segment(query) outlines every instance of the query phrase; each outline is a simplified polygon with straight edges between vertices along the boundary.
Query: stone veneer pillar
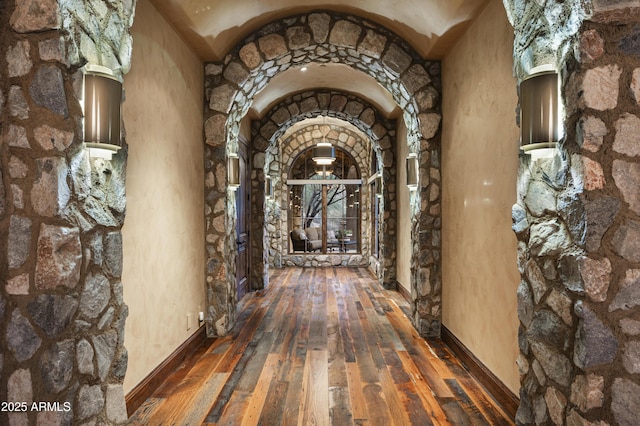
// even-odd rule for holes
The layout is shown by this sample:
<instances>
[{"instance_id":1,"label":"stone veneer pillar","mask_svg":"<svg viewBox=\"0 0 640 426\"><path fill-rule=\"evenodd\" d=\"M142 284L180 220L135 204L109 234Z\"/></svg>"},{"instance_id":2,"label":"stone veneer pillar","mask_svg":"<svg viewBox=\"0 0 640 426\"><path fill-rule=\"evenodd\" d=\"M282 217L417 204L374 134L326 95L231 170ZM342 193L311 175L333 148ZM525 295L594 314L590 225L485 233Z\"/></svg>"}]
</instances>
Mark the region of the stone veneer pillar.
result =
<instances>
[{"instance_id":1,"label":"stone veneer pillar","mask_svg":"<svg viewBox=\"0 0 640 426\"><path fill-rule=\"evenodd\" d=\"M552 63L560 70L565 108L565 136L555 158L533 162L526 156L522 157L518 186L518 202L513 209L513 227L519 242L519 267L522 277L518 292L519 337L520 355L518 361L521 377L520 406L516 418L517 424L596 425L636 425L640 406L640 195L640 116L640 32L637 26L638 9L609 6L611 2L553 1L546 3L505 0L506 11L515 29L514 70L519 80L525 77L526 71L536 65Z\"/></svg>"},{"instance_id":2,"label":"stone veneer pillar","mask_svg":"<svg viewBox=\"0 0 640 426\"><path fill-rule=\"evenodd\" d=\"M0 401L27 403L27 411L0 412L0 424L122 424L127 418L122 382L127 367L127 354L124 344L124 324L127 313L120 280L122 269L122 242L121 231L125 210L124 188L126 147L111 161L91 160L82 146L81 108L79 101L82 77L78 68L88 62L105 66L121 75L129 69L131 46L130 30L136 1L5 0L0 9L0 136L0 230L2 245L0 252L1 285L0 290ZM53 403L47 410L32 409L32 402Z\"/></svg>"}]
</instances>

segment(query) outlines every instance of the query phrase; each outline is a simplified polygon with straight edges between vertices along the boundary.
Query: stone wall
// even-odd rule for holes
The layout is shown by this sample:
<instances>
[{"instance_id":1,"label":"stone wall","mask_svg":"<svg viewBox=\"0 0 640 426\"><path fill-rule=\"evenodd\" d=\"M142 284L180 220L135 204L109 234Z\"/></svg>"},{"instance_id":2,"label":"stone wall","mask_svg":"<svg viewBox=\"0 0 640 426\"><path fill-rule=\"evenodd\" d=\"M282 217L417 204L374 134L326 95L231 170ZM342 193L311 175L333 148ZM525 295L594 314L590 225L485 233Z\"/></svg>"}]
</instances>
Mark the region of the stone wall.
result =
<instances>
[{"instance_id":1,"label":"stone wall","mask_svg":"<svg viewBox=\"0 0 640 426\"><path fill-rule=\"evenodd\" d=\"M282 236L280 223L286 224L286 200L276 196L274 202L269 202L266 211L261 210L263 195L264 173L268 170L273 180L276 191L280 191L280 184L287 182L282 177L293 157L282 158L280 146L283 134L293 125L303 120L315 118L322 114L340 119L358 128L369 141L360 147L356 154L361 155L373 149L377 154L379 164L386 169L387 177L384 188L387 210L395 206L395 179L396 173L393 149L396 143L395 120L387 120L370 102L348 93L325 90L316 90L297 94L277 104L260 120L253 123L252 139L253 155L253 207L256 219L252 224L253 265L260 265L265 249L269 255L265 259L269 267L280 267L287 264L304 265L318 261L307 256L283 261L281 255L288 252L288 234ZM322 256L320 264L349 264L368 265L374 262L374 272L385 286L396 288L395 252L396 233L394 220L389 222L381 233L384 237L382 244L394 255L384 259L372 258L368 246L360 251L365 258L351 259L336 257L329 261ZM305 134L290 138L292 150L298 152L299 139L306 143L311 139ZM254 268L254 282L264 286L268 273L256 276L264 268ZM370 158L362 158L361 171L365 181L369 175ZM265 223L275 225L277 229L270 230L266 245L264 241ZM350 132L346 132L344 141L340 136L337 141L353 153L353 146L344 145ZM369 225L364 223L362 241L368 241L369 234L364 231ZM270 160L265 167L265 152L271 152ZM390 211L389 216L395 218L395 211ZM266 222L260 221L266 212ZM355 140L362 137L354 135Z\"/></svg>"},{"instance_id":2,"label":"stone wall","mask_svg":"<svg viewBox=\"0 0 640 426\"><path fill-rule=\"evenodd\" d=\"M601 10L597 1L592 11L581 2L548 2L544 8L533 2L504 2L515 30L514 69L520 80L532 66L551 62L561 71L562 93L566 111L565 136L554 158L534 161L523 155L518 185L518 202L513 209L514 230L519 240L519 268L523 279L518 290L518 310L520 322L520 343L521 402L516 420L520 424L610 424L633 425L640 410L640 386L638 378L640 320L640 283L638 270L640 233L638 201L640 170L637 136L640 130L637 77L640 64L637 42L640 37L635 23L623 22L631 11Z\"/></svg>"},{"instance_id":3,"label":"stone wall","mask_svg":"<svg viewBox=\"0 0 640 426\"><path fill-rule=\"evenodd\" d=\"M0 424L123 423L127 417L122 384L127 364L127 353L124 347L124 322L128 312L122 294L122 240L120 231L125 213L124 187L126 147L111 162L90 159L82 144L80 93L82 77L79 67L88 62L109 67L121 76L128 69L131 43L129 33L135 2L29 0L3 1L0 13L2 48L0 56L0 124L2 140L0 147L0 231L2 235L0 307L2 350L0 354L0 401L29 403L27 412L0 412ZM31 402L60 403L59 410L31 411Z\"/></svg>"},{"instance_id":4,"label":"stone wall","mask_svg":"<svg viewBox=\"0 0 640 426\"><path fill-rule=\"evenodd\" d=\"M440 203L439 161L440 95L440 63L423 60L406 42L378 25L357 17L326 12L315 12L275 21L256 31L236 46L222 62L207 64L205 81L207 110L205 114L205 172L207 176L206 210L208 267L207 278L209 305L207 323L210 335L225 334L235 322L235 209L225 181L226 156L236 150L240 125L250 106L252 97L265 86L273 76L292 67L300 67L308 63L341 63L354 68L372 77L388 90L403 111L411 151L420 155L421 188L412 199L415 247L412 257L412 285L415 297L413 321L423 335L439 334L441 304L439 255Z\"/></svg>"}]
</instances>

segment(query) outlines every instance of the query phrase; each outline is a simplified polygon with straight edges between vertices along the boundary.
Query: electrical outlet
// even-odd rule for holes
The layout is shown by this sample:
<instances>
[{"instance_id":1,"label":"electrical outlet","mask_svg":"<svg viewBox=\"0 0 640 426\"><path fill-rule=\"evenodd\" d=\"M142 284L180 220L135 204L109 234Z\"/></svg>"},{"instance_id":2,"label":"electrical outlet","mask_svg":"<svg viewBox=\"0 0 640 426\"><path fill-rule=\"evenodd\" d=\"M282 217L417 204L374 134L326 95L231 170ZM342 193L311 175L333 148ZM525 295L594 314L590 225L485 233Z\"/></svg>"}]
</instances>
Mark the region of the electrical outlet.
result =
<instances>
[{"instance_id":1,"label":"electrical outlet","mask_svg":"<svg viewBox=\"0 0 640 426\"><path fill-rule=\"evenodd\" d=\"M191 330L192 326L192 315L191 313L187 313L187 331Z\"/></svg>"}]
</instances>

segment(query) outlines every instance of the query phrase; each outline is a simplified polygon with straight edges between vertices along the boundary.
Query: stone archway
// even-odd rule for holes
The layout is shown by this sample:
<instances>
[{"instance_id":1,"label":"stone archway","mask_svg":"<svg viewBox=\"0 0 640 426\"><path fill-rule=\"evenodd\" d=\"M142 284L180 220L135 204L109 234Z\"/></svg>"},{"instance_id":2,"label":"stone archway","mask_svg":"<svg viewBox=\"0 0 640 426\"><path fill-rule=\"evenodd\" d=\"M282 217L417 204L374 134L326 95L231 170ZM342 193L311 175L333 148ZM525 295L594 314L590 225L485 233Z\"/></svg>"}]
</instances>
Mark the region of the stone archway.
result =
<instances>
[{"instance_id":1,"label":"stone archway","mask_svg":"<svg viewBox=\"0 0 640 426\"><path fill-rule=\"evenodd\" d=\"M290 68L314 62L345 64L371 76L390 92L404 113L409 149L419 156L421 175L420 189L412 198L412 271L411 286L415 295L413 322L422 335L440 335L440 244L437 238L424 238L440 226L440 219L439 144L438 133L441 119L439 103L439 63L425 61L403 40L384 28L358 17L322 12L296 16L274 22L260 29L236 46L223 63L211 63L206 66L207 98L209 109L205 114L206 154L205 172L218 184L208 186L206 195L207 257L208 331L210 335L225 335L235 321L235 262L234 207L224 179L227 153L236 151L240 123L250 106L252 97L267 85L273 76Z\"/></svg>"},{"instance_id":2,"label":"stone archway","mask_svg":"<svg viewBox=\"0 0 640 426\"><path fill-rule=\"evenodd\" d=\"M259 181L253 183L254 195L252 206L256 209L264 204L262 196L264 176L264 159L266 151L277 152L276 146L281 136L289 128L302 120L314 118L320 115L338 118L354 126L362 132L372 143L373 150L379 153L378 163L385 173L385 191L383 200L392 217L395 217L395 194L396 170L393 166L395 162L393 149L396 142L396 122L385 118L373 105L358 96L340 91L319 90L295 94L276 105L259 121L253 122L252 137L254 156L254 172ZM254 273L254 282L259 283L268 275L267 263L272 265L281 263L263 256L263 250L270 250L265 245L263 215L265 211L257 211L253 232L254 265L265 263L264 267ZM383 284L390 288L396 288L396 267L394 259L389 256L382 259L370 259L377 264L374 269ZM380 231L384 238L382 244L388 253L395 253L395 221L383 222L384 229ZM273 251L274 245L268 244Z\"/></svg>"}]
</instances>

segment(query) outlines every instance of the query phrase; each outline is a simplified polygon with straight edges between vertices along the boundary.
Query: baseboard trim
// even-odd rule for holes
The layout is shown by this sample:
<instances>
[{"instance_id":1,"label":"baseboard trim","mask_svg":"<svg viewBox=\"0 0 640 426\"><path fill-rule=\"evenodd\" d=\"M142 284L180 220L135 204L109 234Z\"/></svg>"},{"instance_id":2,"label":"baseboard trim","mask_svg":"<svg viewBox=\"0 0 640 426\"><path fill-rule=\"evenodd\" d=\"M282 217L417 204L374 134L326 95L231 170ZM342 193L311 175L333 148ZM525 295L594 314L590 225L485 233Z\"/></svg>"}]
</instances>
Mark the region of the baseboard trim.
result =
<instances>
[{"instance_id":1,"label":"baseboard trim","mask_svg":"<svg viewBox=\"0 0 640 426\"><path fill-rule=\"evenodd\" d=\"M403 298L409 302L411 301L411 296L409 290L407 290L404 286L399 283L396 283L396 289L403 297Z\"/></svg>"},{"instance_id":2,"label":"baseboard trim","mask_svg":"<svg viewBox=\"0 0 640 426\"><path fill-rule=\"evenodd\" d=\"M128 416L130 416L139 408L168 377L172 373L180 366L190 354L194 352L207 340L206 327L202 326L182 344L167 358L159 365L134 388L126 395L125 399Z\"/></svg>"},{"instance_id":3,"label":"baseboard trim","mask_svg":"<svg viewBox=\"0 0 640 426\"><path fill-rule=\"evenodd\" d=\"M467 369L478 381L493 397L501 406L507 415L514 419L519 405L519 398L510 390L480 361L475 356L455 335L442 324L441 333L441 339L452 351L459 359Z\"/></svg>"}]
</instances>

